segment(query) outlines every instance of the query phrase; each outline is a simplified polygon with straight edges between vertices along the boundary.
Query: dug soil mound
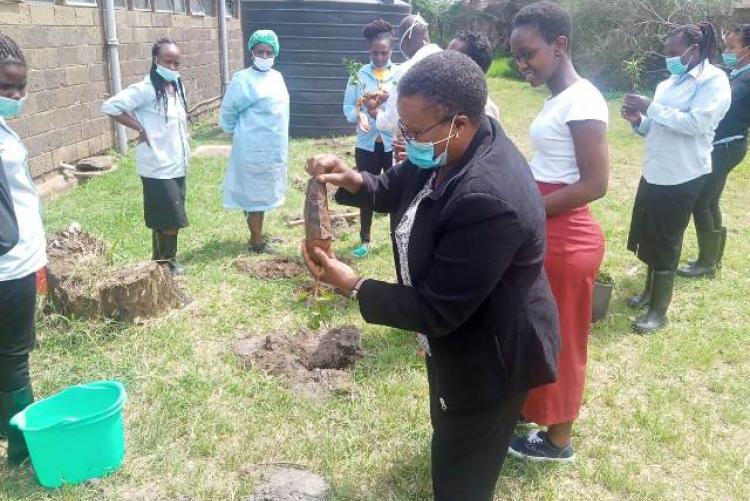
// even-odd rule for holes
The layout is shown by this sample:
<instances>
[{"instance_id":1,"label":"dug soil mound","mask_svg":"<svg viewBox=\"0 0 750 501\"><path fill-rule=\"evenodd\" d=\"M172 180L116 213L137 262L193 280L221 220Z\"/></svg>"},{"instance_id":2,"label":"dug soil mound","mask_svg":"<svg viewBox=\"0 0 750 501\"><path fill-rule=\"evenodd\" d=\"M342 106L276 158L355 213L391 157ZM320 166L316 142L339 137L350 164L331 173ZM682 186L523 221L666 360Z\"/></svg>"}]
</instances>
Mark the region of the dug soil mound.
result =
<instances>
[{"instance_id":1,"label":"dug soil mound","mask_svg":"<svg viewBox=\"0 0 750 501\"><path fill-rule=\"evenodd\" d=\"M49 237L47 249L49 261L47 272L48 291L46 311L81 318L103 317L126 321L160 316L171 309L179 306L182 295L168 268L151 261L120 267L110 266L105 258L106 244L72 224L67 230L56 232Z\"/></svg>"},{"instance_id":2,"label":"dug soil mound","mask_svg":"<svg viewBox=\"0 0 750 501\"><path fill-rule=\"evenodd\" d=\"M232 266L239 272L248 274L254 277L264 279L270 279L291 278L306 274L306 270L301 261L292 258L282 257L258 260L247 257L240 257L233 262Z\"/></svg>"},{"instance_id":3,"label":"dug soil mound","mask_svg":"<svg viewBox=\"0 0 750 501\"><path fill-rule=\"evenodd\" d=\"M274 333L263 336L247 336L234 341L233 350L246 366L259 370L268 375L279 378L284 386L316 400L324 399L334 395L347 395L351 393L353 381L349 370L364 354L361 341L361 332L353 325L333 329L322 335L312 331L302 330L292 334Z\"/></svg>"}]
</instances>

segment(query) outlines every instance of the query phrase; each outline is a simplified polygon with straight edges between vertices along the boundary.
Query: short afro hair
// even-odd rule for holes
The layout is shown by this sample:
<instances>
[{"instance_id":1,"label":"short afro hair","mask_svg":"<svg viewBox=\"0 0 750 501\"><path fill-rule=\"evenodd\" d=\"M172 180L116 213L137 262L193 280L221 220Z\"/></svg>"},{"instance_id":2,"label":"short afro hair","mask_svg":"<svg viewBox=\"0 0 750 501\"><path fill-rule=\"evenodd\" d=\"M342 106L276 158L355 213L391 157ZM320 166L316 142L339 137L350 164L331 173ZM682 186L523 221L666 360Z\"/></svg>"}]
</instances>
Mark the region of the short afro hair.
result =
<instances>
[{"instance_id":1,"label":"short afro hair","mask_svg":"<svg viewBox=\"0 0 750 501\"><path fill-rule=\"evenodd\" d=\"M464 43L466 48L464 53L477 63L484 73L488 71L492 62L492 50L490 42L487 36L481 32L465 31L461 30L455 34L454 39L458 40Z\"/></svg>"},{"instance_id":2,"label":"short afro hair","mask_svg":"<svg viewBox=\"0 0 750 501\"><path fill-rule=\"evenodd\" d=\"M417 95L421 96L434 105L444 110L446 115L465 114L473 121L483 116L488 93L485 75L477 64L464 54L456 51L443 51L429 56L416 63L404 76L400 81L398 89L399 96L407 97Z\"/></svg>"},{"instance_id":3,"label":"short afro hair","mask_svg":"<svg viewBox=\"0 0 750 501\"><path fill-rule=\"evenodd\" d=\"M566 36L570 41L572 34L572 20L570 15L562 6L557 3L545 0L528 5L519 10L513 20L513 28L524 26L533 26L537 28L545 39L547 43L551 43L561 36Z\"/></svg>"}]
</instances>

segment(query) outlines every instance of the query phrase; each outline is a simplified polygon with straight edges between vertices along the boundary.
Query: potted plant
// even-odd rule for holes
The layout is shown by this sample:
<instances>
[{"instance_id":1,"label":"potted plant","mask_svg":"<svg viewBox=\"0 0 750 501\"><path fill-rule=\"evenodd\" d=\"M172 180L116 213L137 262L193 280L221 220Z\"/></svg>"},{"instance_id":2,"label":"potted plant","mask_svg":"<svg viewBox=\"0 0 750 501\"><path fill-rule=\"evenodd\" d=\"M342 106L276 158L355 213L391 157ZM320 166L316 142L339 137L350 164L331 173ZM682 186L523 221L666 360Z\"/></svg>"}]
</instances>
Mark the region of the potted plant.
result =
<instances>
[{"instance_id":1,"label":"potted plant","mask_svg":"<svg viewBox=\"0 0 750 501\"><path fill-rule=\"evenodd\" d=\"M597 322L606 318L615 283L614 279L607 272L600 272L597 276L594 286L593 292L592 313L592 322Z\"/></svg>"}]
</instances>

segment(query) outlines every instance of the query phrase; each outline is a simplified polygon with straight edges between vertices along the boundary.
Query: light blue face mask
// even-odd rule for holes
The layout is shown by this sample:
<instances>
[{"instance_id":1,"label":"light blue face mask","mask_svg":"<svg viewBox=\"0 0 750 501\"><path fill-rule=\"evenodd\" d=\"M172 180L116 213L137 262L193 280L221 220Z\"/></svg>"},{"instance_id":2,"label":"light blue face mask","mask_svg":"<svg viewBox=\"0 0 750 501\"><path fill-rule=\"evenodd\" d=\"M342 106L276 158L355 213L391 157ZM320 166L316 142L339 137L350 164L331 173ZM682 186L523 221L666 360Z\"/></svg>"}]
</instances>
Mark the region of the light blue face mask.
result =
<instances>
[{"instance_id":1,"label":"light blue face mask","mask_svg":"<svg viewBox=\"0 0 750 501\"><path fill-rule=\"evenodd\" d=\"M371 63L373 67L378 68L387 68L391 66L391 59L389 58L383 65L379 66L371 59Z\"/></svg>"},{"instance_id":2,"label":"light blue face mask","mask_svg":"<svg viewBox=\"0 0 750 501\"><path fill-rule=\"evenodd\" d=\"M687 73L689 64L692 59L692 55L687 64L682 62L682 59L686 53L691 49L689 47L681 56L669 57L665 58L666 66L668 72L672 75L680 76Z\"/></svg>"},{"instance_id":3,"label":"light blue face mask","mask_svg":"<svg viewBox=\"0 0 750 501\"><path fill-rule=\"evenodd\" d=\"M723 64L728 67L731 68L736 68L736 67L738 63L738 58L737 54L733 53L723 53L722 56Z\"/></svg>"},{"instance_id":4,"label":"light blue face mask","mask_svg":"<svg viewBox=\"0 0 750 501\"><path fill-rule=\"evenodd\" d=\"M427 143L418 142L413 140L406 143L406 153L409 161L421 169L430 170L434 169L440 166L446 166L448 158L447 153L450 139L453 137L453 128L456 116L454 116L451 122L451 126L448 137L440 141ZM448 142L444 151L435 158L435 145L443 142Z\"/></svg>"},{"instance_id":5,"label":"light blue face mask","mask_svg":"<svg viewBox=\"0 0 750 501\"><path fill-rule=\"evenodd\" d=\"M172 70L161 65L157 64L156 67L156 73L162 77L165 80L169 82L176 82L180 77L180 72L178 71Z\"/></svg>"},{"instance_id":6,"label":"light blue face mask","mask_svg":"<svg viewBox=\"0 0 750 501\"><path fill-rule=\"evenodd\" d=\"M7 118L11 118L19 114L23 107L24 103L26 99L26 94L20 99L18 100L0 96L0 117Z\"/></svg>"}]
</instances>

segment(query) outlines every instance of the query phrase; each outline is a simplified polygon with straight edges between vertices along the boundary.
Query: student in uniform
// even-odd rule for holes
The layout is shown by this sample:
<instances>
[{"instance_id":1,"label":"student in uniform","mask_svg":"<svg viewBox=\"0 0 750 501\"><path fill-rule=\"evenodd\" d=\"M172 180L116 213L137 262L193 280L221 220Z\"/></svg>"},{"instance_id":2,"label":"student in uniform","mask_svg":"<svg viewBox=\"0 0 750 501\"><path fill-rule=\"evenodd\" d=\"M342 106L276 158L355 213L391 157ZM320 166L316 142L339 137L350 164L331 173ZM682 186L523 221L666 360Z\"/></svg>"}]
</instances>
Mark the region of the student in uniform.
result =
<instances>
[{"instance_id":1,"label":"student in uniform","mask_svg":"<svg viewBox=\"0 0 750 501\"><path fill-rule=\"evenodd\" d=\"M343 111L349 123L357 123L356 132L355 161L357 170L377 175L391 167L393 163L393 130L379 130L376 124L377 108L368 109L363 105L357 107L357 102L364 93L383 89L390 93L393 85L393 74L397 67L391 60L393 40L393 26L381 19L365 25L362 33L368 43L371 62L362 67L358 75L359 85L355 85L353 78L349 79L344 96ZM364 257L368 255L371 237L372 211L368 208L360 208L360 235L361 245L352 252L355 257Z\"/></svg>"},{"instance_id":2,"label":"student in uniform","mask_svg":"<svg viewBox=\"0 0 750 501\"><path fill-rule=\"evenodd\" d=\"M464 53L477 63L486 75L492 63L492 49L489 40L485 34L479 32L465 31L458 31L447 47L447 50L453 50ZM485 107L485 113L490 117L496 120L500 121L500 112L497 104L488 96L487 103Z\"/></svg>"},{"instance_id":3,"label":"student in uniform","mask_svg":"<svg viewBox=\"0 0 750 501\"><path fill-rule=\"evenodd\" d=\"M723 55L723 63L732 70L729 77L732 96L729 110L715 132L711 157L711 170L697 199L693 213L699 251L698 259L678 269L677 274L685 278L714 277L721 264L728 230L723 225L720 200L728 175L746 157L748 129L750 125L750 23L734 27L726 37L726 50Z\"/></svg>"},{"instance_id":4,"label":"student in uniform","mask_svg":"<svg viewBox=\"0 0 750 501\"><path fill-rule=\"evenodd\" d=\"M512 440L510 452L514 456L534 461L567 462L574 460L575 454L572 443L572 429L580 411L586 375L588 338L590 333L594 282L605 252L604 235L587 205L607 194L609 168L607 135L608 109L605 99L596 87L577 73L571 60L570 47L572 24L570 15L556 2L539 2L522 8L514 19L510 43L513 56L522 75L534 87L545 85L551 93L529 129L534 153L530 166L545 203L547 244L545 270L558 307L562 345L558 362L558 378L556 382L531 391L521 413L527 421L547 427Z\"/></svg>"},{"instance_id":5,"label":"student in uniform","mask_svg":"<svg viewBox=\"0 0 750 501\"><path fill-rule=\"evenodd\" d=\"M189 226L185 210L186 188L186 177L190 153L187 122L187 105L184 87L179 73L181 58L179 47L173 39L163 37L152 46L152 62L150 72L143 80L130 86L104 102L100 111L110 116L117 122L139 132L135 152L136 170L142 181L145 225L152 230L152 259L168 265L174 275L184 274L184 267L177 262L177 241L179 229Z\"/></svg>"},{"instance_id":6,"label":"student in uniform","mask_svg":"<svg viewBox=\"0 0 750 501\"><path fill-rule=\"evenodd\" d=\"M10 418L30 405L34 400L29 370L29 355L35 343L36 272L47 264L46 245L40 210L40 202L29 170L27 151L18 136L4 121L19 114L26 98L27 78L27 62L15 41L0 33L0 433L4 433L7 439L7 460L10 465L20 465L29 455L22 432L9 426Z\"/></svg>"},{"instance_id":7,"label":"student in uniform","mask_svg":"<svg viewBox=\"0 0 750 501\"><path fill-rule=\"evenodd\" d=\"M717 127L731 105L731 88L726 74L710 62L716 53L716 36L713 26L707 22L677 27L667 38L664 47L666 66L671 76L657 86L653 101L643 96L626 94L621 115L631 123L636 133L645 137L646 145L642 175L635 198L627 247L648 267L644 292L629 299L631 307L649 309L646 314L634 322L633 329L640 333L650 333L664 327L667 322L667 312L672 299L675 274L678 267L684 234L697 201L712 169L712 145Z\"/></svg>"},{"instance_id":8,"label":"student in uniform","mask_svg":"<svg viewBox=\"0 0 750 501\"><path fill-rule=\"evenodd\" d=\"M250 234L248 249L251 253L275 253L262 234L265 213L284 204L286 191L289 117L289 96L282 74L272 68L280 49L278 36L272 30L258 30L249 38L248 47L252 54L252 66L235 73L222 101L219 124L224 131L233 135L232 151L223 186L223 204L226 209L243 209Z\"/></svg>"}]
</instances>

